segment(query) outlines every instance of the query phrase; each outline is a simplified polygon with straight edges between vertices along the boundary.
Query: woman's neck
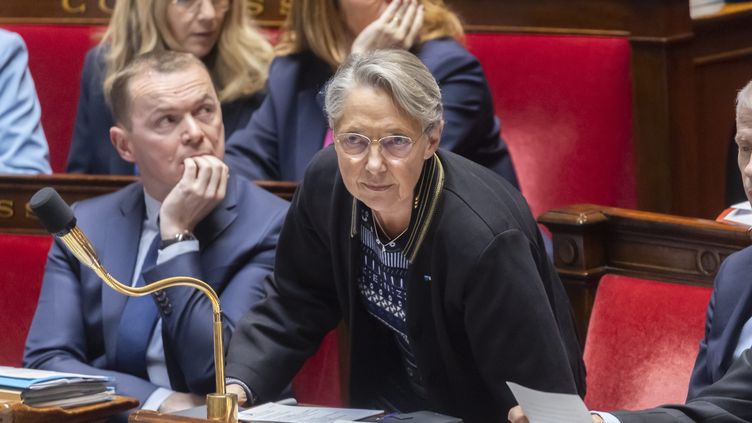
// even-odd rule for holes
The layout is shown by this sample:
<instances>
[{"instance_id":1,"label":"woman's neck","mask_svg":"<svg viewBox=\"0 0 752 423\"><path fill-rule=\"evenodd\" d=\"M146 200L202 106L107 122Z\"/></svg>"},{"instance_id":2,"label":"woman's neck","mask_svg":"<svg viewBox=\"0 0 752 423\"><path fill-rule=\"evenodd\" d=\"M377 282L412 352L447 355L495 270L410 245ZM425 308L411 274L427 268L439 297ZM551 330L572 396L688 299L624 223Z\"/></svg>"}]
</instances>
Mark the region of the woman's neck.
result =
<instances>
[{"instance_id":1,"label":"woman's neck","mask_svg":"<svg viewBox=\"0 0 752 423\"><path fill-rule=\"evenodd\" d=\"M376 220L376 223L379 227L389 239L394 239L406 231L410 223L411 213L411 208L409 207L405 210L401 210L395 213L386 213L375 211L373 212Z\"/></svg>"}]
</instances>

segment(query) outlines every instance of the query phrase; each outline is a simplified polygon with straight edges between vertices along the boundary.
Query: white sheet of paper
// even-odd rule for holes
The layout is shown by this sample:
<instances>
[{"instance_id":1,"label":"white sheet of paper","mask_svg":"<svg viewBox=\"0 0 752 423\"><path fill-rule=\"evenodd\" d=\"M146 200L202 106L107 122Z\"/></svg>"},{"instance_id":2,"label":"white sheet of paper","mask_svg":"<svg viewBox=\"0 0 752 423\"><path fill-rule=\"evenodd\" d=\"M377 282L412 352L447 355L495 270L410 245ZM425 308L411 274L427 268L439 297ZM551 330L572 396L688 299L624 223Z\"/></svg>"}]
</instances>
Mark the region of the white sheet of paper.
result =
<instances>
[{"instance_id":1,"label":"white sheet of paper","mask_svg":"<svg viewBox=\"0 0 752 423\"><path fill-rule=\"evenodd\" d=\"M254 421L286 423L297 423L301 422L312 423L332 423L337 420L344 420L353 421L377 415L383 412L382 410L354 409L321 407L290 406L273 403L267 403L239 413L239 419L245 421Z\"/></svg>"},{"instance_id":2,"label":"white sheet of paper","mask_svg":"<svg viewBox=\"0 0 752 423\"><path fill-rule=\"evenodd\" d=\"M50 377L88 378L102 380L107 380L108 378L104 376L85 375L81 374L60 372L23 368L0 366L0 376L22 379L40 379Z\"/></svg>"},{"instance_id":3,"label":"white sheet of paper","mask_svg":"<svg viewBox=\"0 0 752 423\"><path fill-rule=\"evenodd\" d=\"M731 206L732 211L727 214L722 220L729 221L744 224L748 226L752 226L752 208L749 201L745 201Z\"/></svg>"},{"instance_id":4,"label":"white sheet of paper","mask_svg":"<svg viewBox=\"0 0 752 423\"><path fill-rule=\"evenodd\" d=\"M531 389L512 382L506 382L528 419L530 423L592 423L592 419L590 414L581 398L577 395L573 394L567 394L549 393Z\"/></svg>"}]
</instances>

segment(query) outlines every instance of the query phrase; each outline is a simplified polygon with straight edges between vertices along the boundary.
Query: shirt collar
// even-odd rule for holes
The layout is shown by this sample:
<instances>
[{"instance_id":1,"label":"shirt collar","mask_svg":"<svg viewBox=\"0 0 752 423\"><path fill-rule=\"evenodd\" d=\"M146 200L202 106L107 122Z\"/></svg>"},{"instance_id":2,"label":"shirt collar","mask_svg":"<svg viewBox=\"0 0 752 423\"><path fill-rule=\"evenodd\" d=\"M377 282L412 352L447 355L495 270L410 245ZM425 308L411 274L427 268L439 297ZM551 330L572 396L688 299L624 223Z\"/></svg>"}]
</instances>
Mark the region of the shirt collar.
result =
<instances>
[{"instance_id":1,"label":"shirt collar","mask_svg":"<svg viewBox=\"0 0 752 423\"><path fill-rule=\"evenodd\" d=\"M157 221L162 203L152 197L144 190L144 195L146 210L146 223L153 227L157 227Z\"/></svg>"}]
</instances>

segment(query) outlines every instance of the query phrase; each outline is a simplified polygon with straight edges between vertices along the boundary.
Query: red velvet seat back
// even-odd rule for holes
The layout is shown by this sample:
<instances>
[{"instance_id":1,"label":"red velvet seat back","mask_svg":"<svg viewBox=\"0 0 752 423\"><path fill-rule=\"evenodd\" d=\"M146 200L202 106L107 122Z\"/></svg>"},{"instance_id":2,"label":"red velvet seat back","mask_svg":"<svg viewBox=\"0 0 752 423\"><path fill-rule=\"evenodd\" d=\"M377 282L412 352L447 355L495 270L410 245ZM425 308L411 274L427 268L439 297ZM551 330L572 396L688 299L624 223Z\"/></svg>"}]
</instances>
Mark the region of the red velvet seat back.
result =
<instances>
[{"instance_id":1,"label":"red velvet seat back","mask_svg":"<svg viewBox=\"0 0 752 423\"><path fill-rule=\"evenodd\" d=\"M339 407L347 406L347 393L342 385L343 376L340 361L341 357L338 336L338 332L334 329L323 340L319 349L315 355L308 360L293 380L293 389L297 400L302 403Z\"/></svg>"},{"instance_id":2,"label":"red velvet seat back","mask_svg":"<svg viewBox=\"0 0 752 423\"><path fill-rule=\"evenodd\" d=\"M0 334L3 338L0 342L0 365L21 366L23 351L26 338L37 304L47 255L51 242L51 237L44 236L0 234L0 282Z\"/></svg>"},{"instance_id":3,"label":"red velvet seat back","mask_svg":"<svg viewBox=\"0 0 752 423\"><path fill-rule=\"evenodd\" d=\"M686 398L690 376L698 350L699 341L703 338L706 308L711 294L711 288L630 278L622 276L606 275L600 281L591 315L584 355L587 372L587 395L585 400L588 407L595 410L630 409L642 409L666 403L683 403Z\"/></svg>"},{"instance_id":4,"label":"red velvet seat back","mask_svg":"<svg viewBox=\"0 0 752 423\"><path fill-rule=\"evenodd\" d=\"M636 208L636 188L632 142L632 104L630 74L630 46L625 38L569 36L492 34L474 33L467 36L467 46L478 58L482 64L491 89L497 114L501 118L502 135L510 149L522 191L536 217L551 208L578 203L589 203L630 208Z\"/></svg>"},{"instance_id":5,"label":"red velvet seat back","mask_svg":"<svg viewBox=\"0 0 752 423\"><path fill-rule=\"evenodd\" d=\"M50 160L53 172L64 172L70 146L80 88L80 79L86 52L97 43L96 36L104 28L97 26L49 25L14 24L1 26L5 29L19 33L26 43L29 53L29 66L34 80L42 111L42 123L50 150Z\"/></svg>"}]
</instances>

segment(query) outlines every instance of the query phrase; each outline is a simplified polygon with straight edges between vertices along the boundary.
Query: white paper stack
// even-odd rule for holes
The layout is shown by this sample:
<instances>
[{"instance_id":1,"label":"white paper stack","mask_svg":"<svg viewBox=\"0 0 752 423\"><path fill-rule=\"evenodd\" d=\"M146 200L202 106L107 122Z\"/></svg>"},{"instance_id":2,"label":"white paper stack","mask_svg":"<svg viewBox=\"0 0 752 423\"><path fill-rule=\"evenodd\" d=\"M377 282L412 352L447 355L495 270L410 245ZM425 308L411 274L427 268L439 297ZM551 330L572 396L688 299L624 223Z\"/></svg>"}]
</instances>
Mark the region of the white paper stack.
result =
<instances>
[{"instance_id":1,"label":"white paper stack","mask_svg":"<svg viewBox=\"0 0 752 423\"><path fill-rule=\"evenodd\" d=\"M29 406L42 407L54 406L61 407L70 407L112 400L113 391L107 386L109 379L103 376L94 376L0 366L0 400L11 401L20 401Z\"/></svg>"}]
</instances>

